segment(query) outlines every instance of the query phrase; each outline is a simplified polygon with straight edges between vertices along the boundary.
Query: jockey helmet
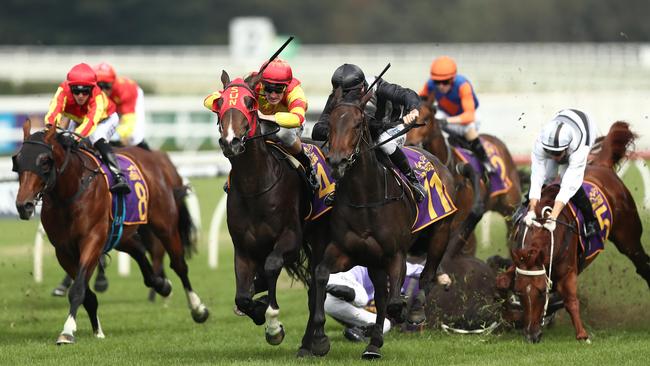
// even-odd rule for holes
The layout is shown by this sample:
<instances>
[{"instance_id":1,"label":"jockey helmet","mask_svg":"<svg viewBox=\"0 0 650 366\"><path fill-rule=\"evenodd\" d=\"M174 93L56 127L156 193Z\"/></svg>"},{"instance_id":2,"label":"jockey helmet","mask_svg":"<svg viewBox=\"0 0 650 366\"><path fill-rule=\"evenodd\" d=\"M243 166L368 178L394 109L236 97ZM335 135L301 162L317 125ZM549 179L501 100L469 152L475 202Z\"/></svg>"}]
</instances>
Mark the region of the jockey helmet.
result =
<instances>
[{"instance_id":1,"label":"jockey helmet","mask_svg":"<svg viewBox=\"0 0 650 366\"><path fill-rule=\"evenodd\" d=\"M573 135L570 127L565 125L565 123L554 120L545 125L542 131L542 142L543 148L549 155L557 155L568 148L572 140Z\"/></svg>"},{"instance_id":2,"label":"jockey helmet","mask_svg":"<svg viewBox=\"0 0 650 366\"><path fill-rule=\"evenodd\" d=\"M440 56L432 62L430 71L431 75L431 79L440 81L443 80L447 80L451 79L456 76L457 71L457 67L455 61L451 58L447 56Z\"/></svg>"},{"instance_id":3,"label":"jockey helmet","mask_svg":"<svg viewBox=\"0 0 650 366\"><path fill-rule=\"evenodd\" d=\"M273 84L282 84L287 85L293 80L292 70L289 64L285 61L281 59L276 59L271 62L268 65L264 70L262 74L262 81Z\"/></svg>"},{"instance_id":4,"label":"jockey helmet","mask_svg":"<svg viewBox=\"0 0 650 366\"><path fill-rule=\"evenodd\" d=\"M89 86L95 86L97 80L96 75L92 68L87 64L81 63L76 65L68 72L66 81L68 85Z\"/></svg>"},{"instance_id":5,"label":"jockey helmet","mask_svg":"<svg viewBox=\"0 0 650 366\"><path fill-rule=\"evenodd\" d=\"M331 80L332 85L333 89L340 87L345 91L361 88L366 82L365 76L361 68L356 65L347 63L338 67L333 74Z\"/></svg>"},{"instance_id":6,"label":"jockey helmet","mask_svg":"<svg viewBox=\"0 0 650 366\"><path fill-rule=\"evenodd\" d=\"M114 83L116 78L116 74L114 68L108 63L103 62L93 67L97 77L97 82L109 83L110 84Z\"/></svg>"}]
</instances>

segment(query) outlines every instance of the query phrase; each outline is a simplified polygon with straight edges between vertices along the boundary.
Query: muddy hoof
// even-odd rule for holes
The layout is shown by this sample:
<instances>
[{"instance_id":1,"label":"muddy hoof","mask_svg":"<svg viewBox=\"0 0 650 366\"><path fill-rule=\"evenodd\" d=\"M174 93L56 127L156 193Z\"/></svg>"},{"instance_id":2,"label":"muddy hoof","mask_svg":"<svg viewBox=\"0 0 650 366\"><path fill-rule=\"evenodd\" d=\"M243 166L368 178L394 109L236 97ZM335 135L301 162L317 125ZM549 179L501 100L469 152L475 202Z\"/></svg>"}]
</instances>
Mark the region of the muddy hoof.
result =
<instances>
[{"instance_id":1,"label":"muddy hoof","mask_svg":"<svg viewBox=\"0 0 650 366\"><path fill-rule=\"evenodd\" d=\"M193 319L196 323L204 323L209 317L209 310L204 305L197 310L196 311L192 310L191 314Z\"/></svg>"},{"instance_id":2,"label":"muddy hoof","mask_svg":"<svg viewBox=\"0 0 650 366\"><path fill-rule=\"evenodd\" d=\"M65 334L61 333L57 339L56 344L58 345L69 344L73 344L75 343L75 339L73 335Z\"/></svg>"},{"instance_id":3,"label":"muddy hoof","mask_svg":"<svg viewBox=\"0 0 650 366\"><path fill-rule=\"evenodd\" d=\"M330 350L330 344L328 336L324 336L320 338L315 338L312 342L312 354L316 356L325 356Z\"/></svg>"},{"instance_id":4,"label":"muddy hoof","mask_svg":"<svg viewBox=\"0 0 650 366\"><path fill-rule=\"evenodd\" d=\"M104 277L99 277L95 280L94 289L95 291L101 293L105 292L108 289L109 285L108 280Z\"/></svg>"},{"instance_id":5,"label":"muddy hoof","mask_svg":"<svg viewBox=\"0 0 650 366\"><path fill-rule=\"evenodd\" d=\"M366 347L366 349L363 353L361 358L365 360L372 360L382 358L379 347L371 344Z\"/></svg>"},{"instance_id":6,"label":"muddy hoof","mask_svg":"<svg viewBox=\"0 0 650 366\"><path fill-rule=\"evenodd\" d=\"M283 327L284 326L280 325L280 332L274 335L271 335L267 333L265 333L266 340L268 344L276 346L281 344L285 336L285 332Z\"/></svg>"}]
</instances>

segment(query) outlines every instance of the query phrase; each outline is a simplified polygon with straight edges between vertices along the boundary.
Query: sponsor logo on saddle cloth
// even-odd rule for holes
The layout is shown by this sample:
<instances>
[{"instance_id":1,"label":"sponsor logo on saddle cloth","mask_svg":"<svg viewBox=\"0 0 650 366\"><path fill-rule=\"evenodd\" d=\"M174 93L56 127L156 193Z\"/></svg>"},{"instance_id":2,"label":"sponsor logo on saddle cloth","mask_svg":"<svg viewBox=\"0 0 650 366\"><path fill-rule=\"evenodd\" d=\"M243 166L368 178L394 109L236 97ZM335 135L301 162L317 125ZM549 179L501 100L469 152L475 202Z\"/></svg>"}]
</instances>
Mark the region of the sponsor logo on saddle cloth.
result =
<instances>
[{"instance_id":1,"label":"sponsor logo on saddle cloth","mask_svg":"<svg viewBox=\"0 0 650 366\"><path fill-rule=\"evenodd\" d=\"M490 142L485 139L481 138L480 139L490 161L492 166L496 168L494 173L490 175L490 197L506 193L511 188L512 183L507 175L506 165L503 157L497 148ZM481 176L484 174L484 168L480 161L468 150L456 147L453 150L462 161L471 165L476 172Z\"/></svg>"},{"instance_id":2,"label":"sponsor logo on saddle cloth","mask_svg":"<svg viewBox=\"0 0 650 366\"><path fill-rule=\"evenodd\" d=\"M127 225L144 224L148 222L148 203L149 195L147 185L140 170L132 160L124 155L116 154L120 167L132 191L125 197L126 206L125 208L126 212L123 224ZM108 187L112 186L114 179L107 166L94 156L84 151L87 155L92 157L101 168L105 181ZM111 194L113 201L117 199L116 195ZM111 221L114 217L114 213L111 211ZM110 207L117 207L113 203Z\"/></svg>"},{"instance_id":3,"label":"sponsor logo on saddle cloth","mask_svg":"<svg viewBox=\"0 0 650 366\"><path fill-rule=\"evenodd\" d=\"M433 165L423 154L416 150L406 147L401 149L406 155L412 168L417 176L420 182L428 192L426 198L417 205L417 214L412 227L412 232L416 232L421 230L433 223L455 212L457 208L449 196L446 189ZM410 187L406 182L406 178L397 168L396 171L403 181L405 186Z\"/></svg>"},{"instance_id":4,"label":"sponsor logo on saddle cloth","mask_svg":"<svg viewBox=\"0 0 650 366\"><path fill-rule=\"evenodd\" d=\"M326 161L323 153L317 146L304 143L302 145L305 152L309 158L314 169L318 177L320 183L320 187L313 198L311 211L307 218L309 220L315 220L331 209L332 207L326 206L324 202L327 195L335 190L335 182L331 174L331 170Z\"/></svg>"},{"instance_id":5,"label":"sponsor logo on saddle cloth","mask_svg":"<svg viewBox=\"0 0 650 366\"><path fill-rule=\"evenodd\" d=\"M593 183L588 181L584 181L582 186L591 203L594 214L598 221L601 230L597 238L594 238L588 241L583 230L585 222L581 211L569 200L569 208L576 221L580 233L579 237L581 252L578 254L581 259L587 261L594 259L597 254L604 250L604 242L608 238L613 222L613 216L611 207L601 189Z\"/></svg>"}]
</instances>

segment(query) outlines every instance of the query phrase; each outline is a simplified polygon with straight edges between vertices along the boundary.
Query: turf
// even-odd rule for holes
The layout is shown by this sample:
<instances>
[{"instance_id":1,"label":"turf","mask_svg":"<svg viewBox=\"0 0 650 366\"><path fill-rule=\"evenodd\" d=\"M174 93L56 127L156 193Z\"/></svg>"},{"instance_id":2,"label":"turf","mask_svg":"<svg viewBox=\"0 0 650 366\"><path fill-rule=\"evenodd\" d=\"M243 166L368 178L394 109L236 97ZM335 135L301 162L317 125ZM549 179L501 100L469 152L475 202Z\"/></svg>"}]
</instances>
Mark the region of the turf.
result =
<instances>
[{"instance_id":1,"label":"turf","mask_svg":"<svg viewBox=\"0 0 650 366\"><path fill-rule=\"evenodd\" d=\"M342 338L342 327L329 318L325 328L332 342L332 350L326 357L301 360L295 358L307 317L306 292L302 286L283 277L279 292L281 315L287 334L283 344L275 347L265 344L263 327L257 327L247 318L233 315L234 291L233 253L224 224L219 255L219 268L213 271L207 267L207 229L215 206L222 193L222 179L198 179L193 182L200 198L204 229L198 254L189 261L190 275L194 288L212 312L206 323L197 325L191 319L179 279L171 270L167 270L174 287L171 298L150 303L146 299L147 291L133 261L130 277L118 277L115 259L107 270L110 286L107 292L99 295L99 316L107 339L94 339L87 315L83 309L79 311L76 345L58 347L54 345L68 312L68 299L51 297L50 292L62 276L51 247L46 247L43 284L33 283L31 257L36 221L22 222L15 219L0 220L0 364L110 364L115 365L166 364L342 364L359 363L363 345L349 343ZM577 342L568 315L563 311L552 328L547 329L540 344L528 344L517 331L481 336L448 335L438 330L427 330L419 334L389 333L386 338L381 363L462 365L469 364L493 365L588 364L646 364L650 354L650 321L646 311L650 304L650 293L644 281L635 274L632 264L608 242L605 252L579 277L583 319L593 341L591 345ZM496 216L492 219L491 246L480 248L479 256L483 258L496 253L505 255L504 226ZM639 174L631 168L624 178L638 202L643 202L643 191ZM645 249L650 252L650 238L644 234ZM640 208L645 226L650 217Z\"/></svg>"}]
</instances>

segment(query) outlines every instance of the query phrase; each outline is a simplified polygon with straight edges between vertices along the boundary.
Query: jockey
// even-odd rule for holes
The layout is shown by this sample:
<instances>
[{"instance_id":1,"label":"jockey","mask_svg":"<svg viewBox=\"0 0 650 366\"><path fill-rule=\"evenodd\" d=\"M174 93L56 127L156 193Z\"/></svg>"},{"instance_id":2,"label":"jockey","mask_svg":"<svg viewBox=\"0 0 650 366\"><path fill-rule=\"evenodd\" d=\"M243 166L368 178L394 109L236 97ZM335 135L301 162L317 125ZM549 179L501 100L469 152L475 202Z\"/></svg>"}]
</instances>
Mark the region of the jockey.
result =
<instances>
[{"instance_id":1,"label":"jockey","mask_svg":"<svg viewBox=\"0 0 650 366\"><path fill-rule=\"evenodd\" d=\"M373 139L379 142L384 141L403 130L404 125L414 122L419 114L418 107L420 102L416 93L412 90L379 79L373 88L374 94L365 107L365 113L370 119L368 123ZM344 95L351 93L357 93L362 97L372 80L367 81L363 71L355 64L344 64L336 69L331 79L333 90L319 119L312 130L312 138L316 140L327 140L329 136L329 115L334 107L333 103L334 93L338 87L342 87ZM393 163L407 178L413 190L415 198L418 202L422 201L426 195L426 191L418 180L416 175L410 166L407 157L399 147L403 146L407 136L403 135L379 147L388 156ZM327 198L328 204L332 203L334 197L332 192ZM399 124L400 116L405 124Z\"/></svg>"},{"instance_id":2,"label":"jockey","mask_svg":"<svg viewBox=\"0 0 650 366\"><path fill-rule=\"evenodd\" d=\"M486 152L480 141L478 131L480 122L477 110L479 102L470 81L464 76L457 73L457 67L455 61L447 56L440 56L432 62L430 72L431 76L418 94L426 99L433 93L438 108L435 117L441 123L441 127L448 133L454 136L463 138L469 143L470 149L482 163L488 175L494 172Z\"/></svg>"},{"instance_id":3,"label":"jockey","mask_svg":"<svg viewBox=\"0 0 650 366\"><path fill-rule=\"evenodd\" d=\"M272 138L282 144L305 168L306 174L313 192L318 190L320 185L315 173L310 159L303 150L300 138L303 129L303 125L308 104L306 97L299 80L293 77L292 69L286 61L276 58L267 65L262 74L261 81L254 88L258 102L258 115L260 119L274 122L279 125L280 129ZM216 113L212 103L221 95L218 91L208 96L204 102L205 107ZM260 120L261 132L263 134L273 131L274 127Z\"/></svg>"},{"instance_id":4,"label":"jockey","mask_svg":"<svg viewBox=\"0 0 650 366\"><path fill-rule=\"evenodd\" d=\"M110 188L111 192L125 194L130 192L129 186L120 170L117 159L108 141L110 136L114 133L118 123L118 117L115 104L105 95L97 85L95 72L89 65L82 63L73 67L67 75L67 79L60 84L49 106L49 110L44 118L46 125L55 126L60 126L65 129L72 130L82 138L88 138L93 145L100 153L114 178L115 182ZM70 138L78 139L74 135Z\"/></svg>"},{"instance_id":5,"label":"jockey","mask_svg":"<svg viewBox=\"0 0 650 366\"><path fill-rule=\"evenodd\" d=\"M556 197L550 216L551 220L547 220L544 225L548 230L553 231L556 225L555 220L570 199L579 208L585 219L585 232L587 237L597 235L599 231L599 224L594 215L591 203L582 186L588 155L598 132L596 126L584 112L574 109L564 109L557 113L550 122L545 125L535 143L531 157L531 182L530 186L528 212L524 219L527 225L531 225L536 217L535 210L541 196L541 191L543 184L550 184L556 177L560 168L561 188Z\"/></svg>"},{"instance_id":6,"label":"jockey","mask_svg":"<svg viewBox=\"0 0 650 366\"><path fill-rule=\"evenodd\" d=\"M345 325L344 336L351 341L363 341L365 337L365 330L376 323L376 314L366 309L374 299L375 290L366 267L356 266L347 271L331 274L326 287L326 297L324 305L324 312ZM411 263L406 261L406 276L418 279L424 267L420 264ZM385 318L383 326L383 333L387 333L391 328L391 322ZM402 288L403 294L406 289Z\"/></svg>"},{"instance_id":7,"label":"jockey","mask_svg":"<svg viewBox=\"0 0 650 366\"><path fill-rule=\"evenodd\" d=\"M116 105L118 114L120 119L115 134L111 137L111 141L115 141L120 143L125 146L137 146L147 150L151 150L144 139L145 116L143 91L135 81L121 76L117 78L113 67L107 63L100 63L95 66L94 70L97 76L97 84L104 92Z\"/></svg>"}]
</instances>

